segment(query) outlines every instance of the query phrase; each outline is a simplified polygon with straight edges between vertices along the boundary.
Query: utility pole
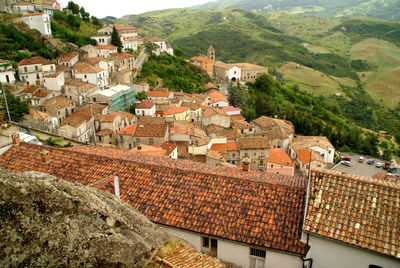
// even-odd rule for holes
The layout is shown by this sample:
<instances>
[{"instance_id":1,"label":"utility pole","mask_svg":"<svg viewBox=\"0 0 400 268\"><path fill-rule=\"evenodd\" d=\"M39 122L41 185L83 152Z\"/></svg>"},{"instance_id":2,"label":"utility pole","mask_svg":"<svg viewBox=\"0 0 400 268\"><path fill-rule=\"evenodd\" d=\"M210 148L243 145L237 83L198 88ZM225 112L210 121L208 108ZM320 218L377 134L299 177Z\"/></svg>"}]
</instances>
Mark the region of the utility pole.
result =
<instances>
[{"instance_id":1,"label":"utility pole","mask_svg":"<svg viewBox=\"0 0 400 268\"><path fill-rule=\"evenodd\" d=\"M6 96L5 91L3 87L3 84L1 84L1 91L3 92L5 103L8 116L9 121L11 121L11 118L9 110Z\"/></svg>"}]
</instances>

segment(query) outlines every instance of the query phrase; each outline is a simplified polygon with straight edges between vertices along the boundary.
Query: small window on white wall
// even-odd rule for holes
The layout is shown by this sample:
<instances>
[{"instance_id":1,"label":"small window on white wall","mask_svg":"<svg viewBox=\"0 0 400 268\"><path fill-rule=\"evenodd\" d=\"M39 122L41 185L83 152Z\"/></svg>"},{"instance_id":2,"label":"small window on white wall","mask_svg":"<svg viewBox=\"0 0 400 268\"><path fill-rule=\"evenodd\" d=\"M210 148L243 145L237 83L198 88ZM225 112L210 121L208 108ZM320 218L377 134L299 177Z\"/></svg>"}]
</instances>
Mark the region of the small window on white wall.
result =
<instances>
[{"instance_id":1,"label":"small window on white wall","mask_svg":"<svg viewBox=\"0 0 400 268\"><path fill-rule=\"evenodd\" d=\"M265 266L266 251L264 250L257 249L253 248L250 248L250 268L264 268Z\"/></svg>"}]
</instances>

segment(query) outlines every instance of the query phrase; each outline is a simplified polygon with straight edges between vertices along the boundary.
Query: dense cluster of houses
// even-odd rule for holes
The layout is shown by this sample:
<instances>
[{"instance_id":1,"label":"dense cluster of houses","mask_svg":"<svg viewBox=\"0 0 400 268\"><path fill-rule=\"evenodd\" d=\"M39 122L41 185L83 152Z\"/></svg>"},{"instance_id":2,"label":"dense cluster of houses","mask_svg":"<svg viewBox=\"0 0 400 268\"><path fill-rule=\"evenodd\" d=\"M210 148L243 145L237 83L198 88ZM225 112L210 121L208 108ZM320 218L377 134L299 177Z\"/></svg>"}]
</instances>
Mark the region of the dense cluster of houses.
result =
<instances>
[{"instance_id":1,"label":"dense cluster of houses","mask_svg":"<svg viewBox=\"0 0 400 268\"><path fill-rule=\"evenodd\" d=\"M12 13L25 14L29 13L42 12L49 15L53 15L55 10L61 10L61 6L57 0L2 0L0 2L0 11L3 12Z\"/></svg>"}]
</instances>

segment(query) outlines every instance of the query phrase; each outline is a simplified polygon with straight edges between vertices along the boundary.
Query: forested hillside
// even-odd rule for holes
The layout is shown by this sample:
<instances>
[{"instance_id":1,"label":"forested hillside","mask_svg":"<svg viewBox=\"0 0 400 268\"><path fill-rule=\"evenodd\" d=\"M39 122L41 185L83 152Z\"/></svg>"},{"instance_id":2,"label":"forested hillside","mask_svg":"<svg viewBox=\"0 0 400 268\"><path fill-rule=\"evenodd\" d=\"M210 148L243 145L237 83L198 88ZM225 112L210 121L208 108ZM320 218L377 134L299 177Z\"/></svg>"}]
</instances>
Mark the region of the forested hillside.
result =
<instances>
[{"instance_id":1,"label":"forested hillside","mask_svg":"<svg viewBox=\"0 0 400 268\"><path fill-rule=\"evenodd\" d=\"M222 9L232 7L238 7L263 12L279 12L283 11L293 14L299 14L321 16L339 17L346 16L365 16L395 20L400 20L400 15L398 11L400 8L400 1L396 0L354 0L350 1L342 0L299 0L295 1L291 0L216 0L202 5L196 6L193 8L208 9Z\"/></svg>"}]
</instances>

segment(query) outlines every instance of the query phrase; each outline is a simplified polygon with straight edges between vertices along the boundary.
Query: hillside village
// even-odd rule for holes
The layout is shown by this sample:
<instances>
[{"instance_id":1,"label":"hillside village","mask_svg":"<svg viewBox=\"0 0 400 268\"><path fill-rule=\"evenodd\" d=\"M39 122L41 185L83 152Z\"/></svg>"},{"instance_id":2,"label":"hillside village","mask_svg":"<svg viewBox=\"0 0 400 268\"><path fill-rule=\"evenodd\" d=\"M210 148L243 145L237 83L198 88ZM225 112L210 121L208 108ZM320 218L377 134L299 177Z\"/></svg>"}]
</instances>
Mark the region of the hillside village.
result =
<instances>
[{"instance_id":1,"label":"hillside village","mask_svg":"<svg viewBox=\"0 0 400 268\"><path fill-rule=\"evenodd\" d=\"M164 40L154 37L140 37L137 28L130 25L113 24L100 27L97 34L90 37L98 44L76 47L52 60L39 56L23 59L14 66L7 60L0 60L0 82L11 86L12 95L29 104L29 112L20 123L46 136L60 137L76 146L65 148L24 142L18 133L12 134L12 143L0 148L0 167L16 173L32 170L50 174L74 183L79 183L113 194L120 193L120 198L169 232L189 242L199 251L221 259L230 267L310 267L354 267L355 262L362 267L397 267L400 260L400 182L396 177L381 173L369 178L328 170L337 165L338 154L330 141L325 136L298 136L292 122L275 117L261 116L249 122L243 117L241 108L232 106L221 84L255 82L258 77L269 74L267 67L246 63L225 63L217 60L216 52L211 44L205 56L197 56L190 59L191 64L199 67L212 78L214 82L203 85L204 93L186 93L182 91L155 87L136 78L150 53L173 55L174 51ZM21 14L20 20L47 37L51 37L51 10L61 10L60 4L55 0L42 3L7 1L7 11ZM117 31L122 44L122 51L110 43L113 29ZM155 45L153 52L143 49L148 42ZM114 179L116 175L119 180L117 187Z\"/></svg>"}]
</instances>

